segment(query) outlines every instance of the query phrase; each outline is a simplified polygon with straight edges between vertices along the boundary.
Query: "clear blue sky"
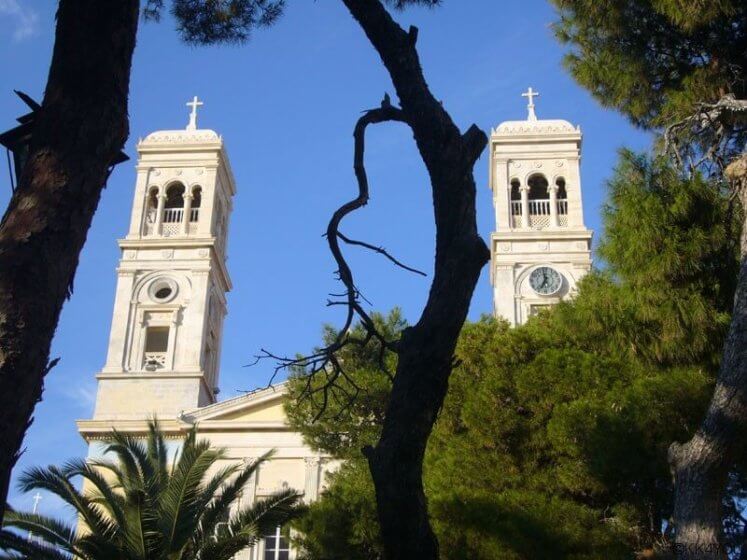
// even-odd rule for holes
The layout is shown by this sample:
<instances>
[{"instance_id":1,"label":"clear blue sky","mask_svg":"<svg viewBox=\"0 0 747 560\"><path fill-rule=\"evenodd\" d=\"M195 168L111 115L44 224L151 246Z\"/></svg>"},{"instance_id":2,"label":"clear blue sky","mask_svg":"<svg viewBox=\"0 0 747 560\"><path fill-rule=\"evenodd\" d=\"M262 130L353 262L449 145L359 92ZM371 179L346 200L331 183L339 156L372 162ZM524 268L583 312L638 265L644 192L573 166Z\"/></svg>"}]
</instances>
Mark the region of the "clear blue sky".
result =
<instances>
[{"instance_id":1,"label":"clear blue sky","mask_svg":"<svg viewBox=\"0 0 747 560\"><path fill-rule=\"evenodd\" d=\"M225 139L238 186L229 235L229 268L233 283L223 344L221 382L223 399L268 382L272 364L244 367L261 347L288 354L307 351L319 341L321 323L338 321L338 311L324 308L326 293L338 289L333 277L334 265L321 235L332 210L355 191L352 169L352 127L362 110L378 105L385 91L394 91L379 59L339 1L290 0L285 16L272 28L260 31L247 46L191 47L181 44L170 17L156 23L141 23L133 68L130 100L131 136L125 151L134 158L136 140L154 130L185 127L188 113L185 103L195 94L205 101L198 124L218 131ZM504 120L525 118L525 100L519 95L530 85L542 94L536 102L538 118L562 118L581 125L584 134L582 176L586 225L599 232L599 212L618 147L647 148L651 141L614 112L601 108L561 67L562 50L550 32L555 13L545 0L446 0L440 10L410 9L395 16L404 25L419 25L419 52L430 87L464 131L473 121L486 131ZM80 261L72 299L65 306L51 353L62 361L51 373L17 470L36 464L56 464L86 452L73 421L91 416L96 387L94 376L104 363L112 310L118 250L115 240L126 233L134 185L134 160L116 168L102 199ZM432 270L434 233L429 182L408 130L394 124L379 127L369 134L367 160L372 190L371 203L344 224L343 232L384 246L412 267ZM53 45L54 7L50 0L0 0L0 129L10 128L24 108L11 91L15 87L41 99ZM378 256L349 251L360 288L378 311L400 306L409 320L416 321L431 281L394 268ZM479 228L486 239L494 226L485 153L476 166ZM487 266L476 290L470 313L472 320L492 310ZM0 168L0 207L5 208L10 192L5 170ZM31 498L12 489L11 502L18 507L31 507ZM47 497L40 506L53 514L59 505Z\"/></svg>"}]
</instances>

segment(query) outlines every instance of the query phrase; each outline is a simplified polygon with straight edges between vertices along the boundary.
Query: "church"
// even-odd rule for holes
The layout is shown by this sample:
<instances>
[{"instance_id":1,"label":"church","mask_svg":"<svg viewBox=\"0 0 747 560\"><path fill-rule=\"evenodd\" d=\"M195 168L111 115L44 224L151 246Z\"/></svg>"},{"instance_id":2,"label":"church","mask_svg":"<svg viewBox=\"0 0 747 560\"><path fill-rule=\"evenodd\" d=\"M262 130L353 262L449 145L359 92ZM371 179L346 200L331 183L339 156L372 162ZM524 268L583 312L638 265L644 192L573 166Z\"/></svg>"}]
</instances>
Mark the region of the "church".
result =
<instances>
[{"instance_id":1,"label":"church","mask_svg":"<svg viewBox=\"0 0 747 560\"><path fill-rule=\"evenodd\" d=\"M288 486L300 491L308 503L318 498L328 473L338 468L340 462L306 445L300 434L289 429L283 408L287 387L282 383L223 401L218 400L221 344L226 307L226 294L232 287L226 260L228 227L236 186L223 138L214 131L197 127L197 107L202 104L195 96L186 129L155 131L137 143L138 158L129 232L119 242L121 253L106 363L96 377L98 384L93 418L76 422L79 432L89 446L89 459L102 454L100 439L113 428L132 434L146 434L148 420L156 414L166 434L177 439L196 424L200 436L227 450L227 462L252 461L272 448L277 454L259 469L240 497L251 502ZM493 290L493 313L516 327L545 307L573 296L578 280L591 269L591 231L584 227L580 175L581 130L564 120L538 120L533 97L539 95L529 87L527 120L507 121L492 129L489 145L489 184L493 195L496 229L491 235L490 279ZM256 547L241 554L239 560L292 560L296 554L279 528Z\"/></svg>"}]
</instances>

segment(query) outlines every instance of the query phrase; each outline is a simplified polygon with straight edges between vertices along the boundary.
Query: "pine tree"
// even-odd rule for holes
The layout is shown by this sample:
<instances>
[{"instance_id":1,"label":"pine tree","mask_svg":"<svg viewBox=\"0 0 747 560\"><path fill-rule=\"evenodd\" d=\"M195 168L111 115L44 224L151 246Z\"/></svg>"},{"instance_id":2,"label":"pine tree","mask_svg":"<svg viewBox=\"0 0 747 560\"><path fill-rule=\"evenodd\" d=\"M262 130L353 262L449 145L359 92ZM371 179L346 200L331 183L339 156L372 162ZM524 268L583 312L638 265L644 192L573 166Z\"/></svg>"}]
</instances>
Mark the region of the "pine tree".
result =
<instances>
[{"instance_id":1,"label":"pine tree","mask_svg":"<svg viewBox=\"0 0 747 560\"><path fill-rule=\"evenodd\" d=\"M684 2L680 0L633 0L628 2L580 0L552 0L561 15L555 29L560 40L572 48L565 61L573 76L604 105L618 109L637 125L660 132L662 146L684 171L706 170L713 189L726 182L743 207L747 205L747 19L747 4L734 0ZM721 367L711 404L697 433L685 444L674 443L669 452L677 487L674 518L679 559L722 559L720 498L728 482L730 469L741 452L747 424L747 285L747 227L741 223L742 235L735 229L735 239L741 242L742 265L738 274L730 330L724 346Z\"/></svg>"},{"instance_id":2,"label":"pine tree","mask_svg":"<svg viewBox=\"0 0 747 560\"><path fill-rule=\"evenodd\" d=\"M592 273L581 282L578 296L514 329L490 318L464 326L457 349L459 362L426 455L425 482L434 525L446 559L496 560L629 558L669 553L669 534L664 530L672 513L673 497L667 454L670 441L691 436L707 404L729 320L728 303L731 297L738 252L730 232L741 216L731 214L728 193L703 188L702 177L686 179L663 160L623 152L609 187L600 252L605 258L605 270ZM296 408L294 423L315 444L352 462L300 524L315 558L344 558L341 548L356 559L362 549L376 549L377 533L354 518L370 519L372 487L354 451L375 436L376 416L381 411L382 387L372 383L364 361L356 363L354 382L377 395L374 408L344 409L333 404L316 426L310 409ZM735 552L741 546L743 525L730 497L730 514L725 520ZM323 439L317 434L333 426L337 417L343 418L338 439ZM740 496L745 489L740 481L731 486L732 496ZM293 379L290 392L300 394L299 380ZM331 531L338 537L333 544L323 536Z\"/></svg>"}]
</instances>

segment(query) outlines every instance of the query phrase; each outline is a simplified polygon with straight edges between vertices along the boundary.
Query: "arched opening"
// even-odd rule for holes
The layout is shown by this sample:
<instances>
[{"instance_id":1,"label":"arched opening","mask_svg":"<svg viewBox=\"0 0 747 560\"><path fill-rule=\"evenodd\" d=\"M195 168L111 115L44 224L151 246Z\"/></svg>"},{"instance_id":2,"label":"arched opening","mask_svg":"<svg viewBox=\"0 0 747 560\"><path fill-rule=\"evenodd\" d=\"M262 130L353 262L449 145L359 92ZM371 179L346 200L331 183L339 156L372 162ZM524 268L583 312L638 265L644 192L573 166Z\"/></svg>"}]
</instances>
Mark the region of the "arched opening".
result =
<instances>
[{"instance_id":1,"label":"arched opening","mask_svg":"<svg viewBox=\"0 0 747 560\"><path fill-rule=\"evenodd\" d=\"M152 233L157 220L158 202L159 188L154 186L150 188L147 194L145 217L144 230L146 234Z\"/></svg>"},{"instance_id":2,"label":"arched opening","mask_svg":"<svg viewBox=\"0 0 747 560\"><path fill-rule=\"evenodd\" d=\"M558 177L555 182L557 189L557 207L559 216L566 216L568 212L567 192L565 179L562 177Z\"/></svg>"},{"instance_id":3,"label":"arched opening","mask_svg":"<svg viewBox=\"0 0 747 560\"><path fill-rule=\"evenodd\" d=\"M164 208L164 214L163 223L178 223L182 221L183 210L184 206L184 199L185 187L180 183L174 183L167 188L166 193L166 198Z\"/></svg>"},{"instance_id":4,"label":"arched opening","mask_svg":"<svg viewBox=\"0 0 747 560\"><path fill-rule=\"evenodd\" d=\"M520 201L521 199L520 187L520 183L519 179L515 178L510 181L511 191L511 201Z\"/></svg>"},{"instance_id":5,"label":"arched opening","mask_svg":"<svg viewBox=\"0 0 747 560\"><path fill-rule=\"evenodd\" d=\"M529 200L534 200L549 199L548 186L548 180L541 174L535 174L530 176L527 182L529 189L528 196Z\"/></svg>"},{"instance_id":6,"label":"arched opening","mask_svg":"<svg viewBox=\"0 0 747 560\"><path fill-rule=\"evenodd\" d=\"M201 204L201 187L197 186L192 189L192 200L190 218L190 222L197 222L199 218L199 211Z\"/></svg>"}]
</instances>

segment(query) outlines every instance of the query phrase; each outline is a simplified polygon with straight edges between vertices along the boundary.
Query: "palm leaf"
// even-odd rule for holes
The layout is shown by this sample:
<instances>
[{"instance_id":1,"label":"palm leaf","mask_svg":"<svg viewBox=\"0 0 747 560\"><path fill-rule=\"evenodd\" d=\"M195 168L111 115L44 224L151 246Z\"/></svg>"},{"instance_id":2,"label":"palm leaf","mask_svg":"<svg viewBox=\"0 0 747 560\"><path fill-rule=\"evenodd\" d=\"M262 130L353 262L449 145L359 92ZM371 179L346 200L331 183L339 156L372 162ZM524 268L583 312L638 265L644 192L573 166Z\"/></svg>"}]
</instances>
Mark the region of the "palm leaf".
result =
<instances>
[{"instance_id":1,"label":"palm leaf","mask_svg":"<svg viewBox=\"0 0 747 560\"><path fill-rule=\"evenodd\" d=\"M46 560L72 560L73 556L69 554L61 552L53 547L46 543L28 539L28 538L4 529L0 529L0 549L8 553L0 556L0 559L23 559Z\"/></svg>"},{"instance_id":2,"label":"palm leaf","mask_svg":"<svg viewBox=\"0 0 747 560\"><path fill-rule=\"evenodd\" d=\"M270 450L240 472L238 476L222 487L219 495L210 502L205 509L201 517L199 530L194 539L197 542L201 542L207 535L212 535L223 514L230 509L230 507L236 500L248 481L255 473L259 466L274 455L274 450Z\"/></svg>"},{"instance_id":3,"label":"palm leaf","mask_svg":"<svg viewBox=\"0 0 747 560\"><path fill-rule=\"evenodd\" d=\"M201 484L211 466L224 456L224 451L219 449L211 449L207 441L195 442L188 437L177 462L161 501L162 528L164 539L163 544L169 552L175 552L181 550L189 540L196 529L200 513L199 509Z\"/></svg>"},{"instance_id":4,"label":"palm leaf","mask_svg":"<svg viewBox=\"0 0 747 560\"><path fill-rule=\"evenodd\" d=\"M74 529L64 522L60 520L38 514L13 511L6 511L4 518L4 526L13 528L32 533L41 538L49 544L57 546L74 555L74 546L76 534Z\"/></svg>"},{"instance_id":5,"label":"palm leaf","mask_svg":"<svg viewBox=\"0 0 747 560\"><path fill-rule=\"evenodd\" d=\"M112 539L117 527L106 516L100 507L94 504L77 490L57 467L51 466L45 469L39 468L33 468L23 473L19 479L19 486L26 492L36 489L44 489L56 495L75 509L83 519L90 531Z\"/></svg>"},{"instance_id":6,"label":"palm leaf","mask_svg":"<svg viewBox=\"0 0 747 560\"><path fill-rule=\"evenodd\" d=\"M90 495L85 496L95 503L101 505L114 520L120 529L125 526L124 509L125 499L116 493L113 487L99 471L84 460L79 459L68 461L64 466L63 471L66 477L80 476L92 484L100 496Z\"/></svg>"}]
</instances>

